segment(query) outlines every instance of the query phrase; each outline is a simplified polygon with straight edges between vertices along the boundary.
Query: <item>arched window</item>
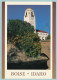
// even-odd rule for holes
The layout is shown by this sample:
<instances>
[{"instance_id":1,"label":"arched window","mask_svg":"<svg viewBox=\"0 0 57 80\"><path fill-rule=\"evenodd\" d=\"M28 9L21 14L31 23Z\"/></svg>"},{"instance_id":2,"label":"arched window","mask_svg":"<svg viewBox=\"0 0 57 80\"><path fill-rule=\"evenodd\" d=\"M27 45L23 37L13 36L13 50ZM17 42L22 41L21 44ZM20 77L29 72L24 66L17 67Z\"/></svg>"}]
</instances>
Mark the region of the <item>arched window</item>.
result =
<instances>
[{"instance_id":1,"label":"arched window","mask_svg":"<svg viewBox=\"0 0 57 80\"><path fill-rule=\"evenodd\" d=\"M27 17L27 13L26 11L26 15Z\"/></svg>"},{"instance_id":2,"label":"arched window","mask_svg":"<svg viewBox=\"0 0 57 80\"><path fill-rule=\"evenodd\" d=\"M33 12L31 12L31 17L33 17Z\"/></svg>"}]
</instances>

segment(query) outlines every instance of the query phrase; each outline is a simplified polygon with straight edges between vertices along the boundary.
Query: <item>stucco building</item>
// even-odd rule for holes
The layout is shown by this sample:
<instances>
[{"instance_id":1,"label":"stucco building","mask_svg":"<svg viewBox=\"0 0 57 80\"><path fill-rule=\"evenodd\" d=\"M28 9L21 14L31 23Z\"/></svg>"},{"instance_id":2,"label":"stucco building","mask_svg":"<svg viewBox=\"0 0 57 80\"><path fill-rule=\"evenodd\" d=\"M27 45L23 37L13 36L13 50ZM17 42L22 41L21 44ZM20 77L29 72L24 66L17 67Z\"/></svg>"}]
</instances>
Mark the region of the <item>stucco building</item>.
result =
<instances>
[{"instance_id":1,"label":"stucco building","mask_svg":"<svg viewBox=\"0 0 57 80\"><path fill-rule=\"evenodd\" d=\"M40 30L36 30L36 26L35 15L34 10L30 8L27 8L25 11L24 17L24 21L25 21L29 23L33 26L34 26L34 33L36 33L37 32L39 37L40 37L41 40L45 40L49 34L47 32Z\"/></svg>"},{"instance_id":2,"label":"stucco building","mask_svg":"<svg viewBox=\"0 0 57 80\"><path fill-rule=\"evenodd\" d=\"M40 30L36 30L37 34L38 32L38 36L39 36L41 40L46 40L46 39L49 34L47 32Z\"/></svg>"},{"instance_id":3,"label":"stucco building","mask_svg":"<svg viewBox=\"0 0 57 80\"><path fill-rule=\"evenodd\" d=\"M24 17L24 21L28 22L29 23L33 26L34 26L34 33L36 33L36 28L35 17L34 10L30 8L27 8L25 11Z\"/></svg>"}]
</instances>

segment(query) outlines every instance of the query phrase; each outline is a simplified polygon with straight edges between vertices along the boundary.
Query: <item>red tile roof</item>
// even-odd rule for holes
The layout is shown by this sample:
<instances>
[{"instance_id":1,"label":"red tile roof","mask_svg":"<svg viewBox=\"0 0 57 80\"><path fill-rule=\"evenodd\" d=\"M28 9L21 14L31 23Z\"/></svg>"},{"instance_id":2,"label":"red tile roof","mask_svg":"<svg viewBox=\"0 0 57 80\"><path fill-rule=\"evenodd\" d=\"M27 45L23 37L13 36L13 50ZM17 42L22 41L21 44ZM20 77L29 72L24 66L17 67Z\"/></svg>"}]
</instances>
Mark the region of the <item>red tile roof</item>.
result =
<instances>
[{"instance_id":1,"label":"red tile roof","mask_svg":"<svg viewBox=\"0 0 57 80\"><path fill-rule=\"evenodd\" d=\"M46 32L41 30L37 30L35 31L39 32L48 33Z\"/></svg>"}]
</instances>

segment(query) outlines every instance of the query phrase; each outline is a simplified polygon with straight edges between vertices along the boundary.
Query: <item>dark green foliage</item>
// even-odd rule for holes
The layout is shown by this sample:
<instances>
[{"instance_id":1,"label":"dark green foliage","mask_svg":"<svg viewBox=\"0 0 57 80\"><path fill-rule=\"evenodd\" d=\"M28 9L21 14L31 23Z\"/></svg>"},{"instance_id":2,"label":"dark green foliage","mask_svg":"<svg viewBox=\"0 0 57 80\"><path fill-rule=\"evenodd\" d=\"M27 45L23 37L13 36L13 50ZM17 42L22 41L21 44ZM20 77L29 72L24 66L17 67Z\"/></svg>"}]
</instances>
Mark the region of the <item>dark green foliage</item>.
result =
<instances>
[{"instance_id":1,"label":"dark green foliage","mask_svg":"<svg viewBox=\"0 0 57 80\"><path fill-rule=\"evenodd\" d=\"M50 39L50 35L48 35L46 39L46 40Z\"/></svg>"},{"instance_id":2,"label":"dark green foliage","mask_svg":"<svg viewBox=\"0 0 57 80\"><path fill-rule=\"evenodd\" d=\"M34 32L34 30L33 25L32 27L29 23L19 20L10 20L8 21L7 30L8 32L7 33L8 37L12 38L10 37L14 36L19 35L23 36L24 34L24 32L29 33L30 32Z\"/></svg>"},{"instance_id":3,"label":"dark green foliage","mask_svg":"<svg viewBox=\"0 0 57 80\"><path fill-rule=\"evenodd\" d=\"M41 47L40 40L38 36L39 35L37 35L33 33L30 33L26 34L26 32L24 36L16 36L13 40L13 37L11 42L14 42L12 43L20 49L20 50L24 50L26 55L29 57L33 57L31 56L37 57L37 55L41 53Z\"/></svg>"},{"instance_id":4,"label":"dark green foliage","mask_svg":"<svg viewBox=\"0 0 57 80\"><path fill-rule=\"evenodd\" d=\"M36 57L37 57L39 53L40 55L41 51L41 48L40 39L37 34L34 33L34 29L33 26L32 26L28 23L23 21L17 20L9 20L8 25L8 29L7 27L8 33L8 41L10 41L11 42L21 50L24 50L25 51L25 55L29 57L33 57L31 56Z\"/></svg>"}]
</instances>

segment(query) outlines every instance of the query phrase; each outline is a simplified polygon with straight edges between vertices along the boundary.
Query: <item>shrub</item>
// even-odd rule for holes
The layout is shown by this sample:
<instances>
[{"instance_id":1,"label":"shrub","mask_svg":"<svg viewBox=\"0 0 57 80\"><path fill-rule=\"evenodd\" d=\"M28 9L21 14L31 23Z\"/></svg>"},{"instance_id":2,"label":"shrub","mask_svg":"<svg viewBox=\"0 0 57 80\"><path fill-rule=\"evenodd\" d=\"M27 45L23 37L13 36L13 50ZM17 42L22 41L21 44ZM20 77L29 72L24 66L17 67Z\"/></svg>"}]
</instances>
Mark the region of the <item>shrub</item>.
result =
<instances>
[{"instance_id":1,"label":"shrub","mask_svg":"<svg viewBox=\"0 0 57 80\"><path fill-rule=\"evenodd\" d=\"M46 39L46 40L50 39L50 35L48 35Z\"/></svg>"},{"instance_id":2,"label":"shrub","mask_svg":"<svg viewBox=\"0 0 57 80\"><path fill-rule=\"evenodd\" d=\"M31 33L26 34L28 33L23 33L26 35L22 36L17 36L13 39L12 37L12 41L16 47L17 46L20 50L24 50L25 51L25 55L29 57L33 57L31 56L36 57L37 57L37 55L41 53L41 48L40 39L37 34Z\"/></svg>"},{"instance_id":3,"label":"shrub","mask_svg":"<svg viewBox=\"0 0 57 80\"><path fill-rule=\"evenodd\" d=\"M17 20L9 20L7 26L7 36L10 38L14 36L19 35L23 36L24 34L24 32L29 33L30 32L34 32L34 27L30 25L32 24L19 20L15 19Z\"/></svg>"},{"instance_id":4,"label":"shrub","mask_svg":"<svg viewBox=\"0 0 57 80\"><path fill-rule=\"evenodd\" d=\"M29 56L27 57L33 57L31 56L37 57L38 54L40 54L41 48L40 39L37 34L34 34L34 27L29 23L19 20L9 20L7 27L7 31L8 41L11 42L21 50L24 50L25 51L25 55Z\"/></svg>"}]
</instances>

